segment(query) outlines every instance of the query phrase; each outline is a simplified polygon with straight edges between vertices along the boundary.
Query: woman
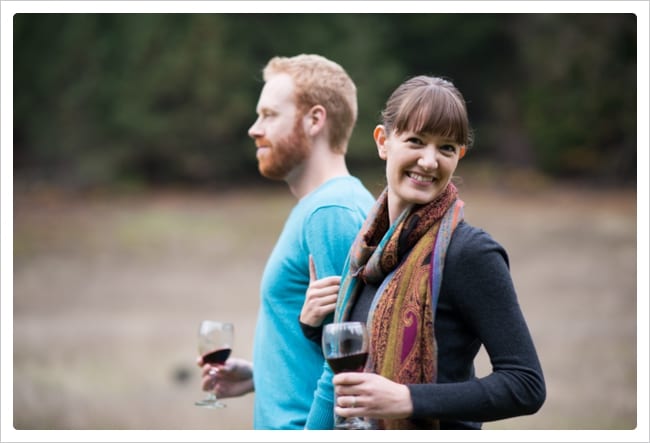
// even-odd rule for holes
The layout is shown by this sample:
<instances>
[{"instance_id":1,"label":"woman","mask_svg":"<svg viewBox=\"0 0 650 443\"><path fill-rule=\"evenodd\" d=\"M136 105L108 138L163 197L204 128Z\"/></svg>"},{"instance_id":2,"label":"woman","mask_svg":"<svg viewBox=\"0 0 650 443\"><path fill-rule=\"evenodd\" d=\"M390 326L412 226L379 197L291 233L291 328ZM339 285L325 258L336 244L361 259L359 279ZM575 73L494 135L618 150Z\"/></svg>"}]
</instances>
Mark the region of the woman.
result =
<instances>
[{"instance_id":1,"label":"woman","mask_svg":"<svg viewBox=\"0 0 650 443\"><path fill-rule=\"evenodd\" d=\"M334 376L326 364L318 385L306 429L327 429L333 426L333 412L340 417L363 416L379 429L481 429L482 422L535 413L545 401L545 384L541 367L510 276L506 251L486 233L463 220L463 204L451 179L472 138L464 98L451 82L435 77L418 76L406 81L393 92L382 114L383 124L377 126L373 133L380 158L386 161L387 186L378 199L353 245L343 272L335 310L335 321L363 321L367 323L371 339L369 358L364 373L341 373ZM309 312L308 305L315 306L313 292L328 293L318 281L312 283L301 317L303 323L317 326L322 318ZM491 374L480 379L475 377L473 363L481 345L485 346L493 368Z\"/></svg>"}]
</instances>

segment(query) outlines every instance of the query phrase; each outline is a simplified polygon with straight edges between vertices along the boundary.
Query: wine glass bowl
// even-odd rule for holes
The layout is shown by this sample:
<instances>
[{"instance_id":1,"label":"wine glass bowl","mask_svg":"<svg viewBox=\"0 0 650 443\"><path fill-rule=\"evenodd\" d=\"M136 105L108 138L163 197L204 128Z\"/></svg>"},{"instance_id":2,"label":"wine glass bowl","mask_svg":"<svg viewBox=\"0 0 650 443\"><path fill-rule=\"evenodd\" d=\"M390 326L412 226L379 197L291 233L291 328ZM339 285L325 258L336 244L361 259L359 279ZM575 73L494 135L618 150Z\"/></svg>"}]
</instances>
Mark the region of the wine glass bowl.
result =
<instances>
[{"instance_id":1,"label":"wine glass bowl","mask_svg":"<svg viewBox=\"0 0 650 443\"><path fill-rule=\"evenodd\" d=\"M361 322L340 322L325 325L322 336L322 344L323 354L333 372L337 374L343 372L363 372L368 355L369 347L369 338L365 324ZM335 415L335 429L370 429L370 424L362 418L358 417L344 418Z\"/></svg>"},{"instance_id":2,"label":"wine glass bowl","mask_svg":"<svg viewBox=\"0 0 650 443\"><path fill-rule=\"evenodd\" d=\"M234 325L230 323L211 320L203 320L200 324L198 338L198 350L204 364L208 364L217 366L224 365L231 353L234 335ZM210 408L221 408L227 406L219 401L215 393L211 392L203 399L195 402L195 405Z\"/></svg>"}]
</instances>

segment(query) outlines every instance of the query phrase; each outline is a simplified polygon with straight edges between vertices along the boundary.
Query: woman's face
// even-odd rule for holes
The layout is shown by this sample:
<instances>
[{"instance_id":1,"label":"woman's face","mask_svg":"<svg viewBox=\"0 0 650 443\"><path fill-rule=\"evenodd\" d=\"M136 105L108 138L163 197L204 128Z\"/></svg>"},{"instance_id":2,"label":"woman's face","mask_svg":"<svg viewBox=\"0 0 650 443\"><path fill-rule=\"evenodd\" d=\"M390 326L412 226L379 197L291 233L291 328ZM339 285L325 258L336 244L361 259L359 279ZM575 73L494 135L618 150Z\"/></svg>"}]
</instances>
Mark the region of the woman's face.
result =
<instances>
[{"instance_id":1,"label":"woman's face","mask_svg":"<svg viewBox=\"0 0 650 443\"><path fill-rule=\"evenodd\" d=\"M432 134L418 134L406 131L397 135L394 131L388 134L383 124L375 127L374 136L378 149L379 157L386 161L386 174L388 186L388 202L389 216L391 223L397 218L402 211L412 204L425 204L431 202L446 188L458 164L461 145L451 140Z\"/></svg>"}]
</instances>

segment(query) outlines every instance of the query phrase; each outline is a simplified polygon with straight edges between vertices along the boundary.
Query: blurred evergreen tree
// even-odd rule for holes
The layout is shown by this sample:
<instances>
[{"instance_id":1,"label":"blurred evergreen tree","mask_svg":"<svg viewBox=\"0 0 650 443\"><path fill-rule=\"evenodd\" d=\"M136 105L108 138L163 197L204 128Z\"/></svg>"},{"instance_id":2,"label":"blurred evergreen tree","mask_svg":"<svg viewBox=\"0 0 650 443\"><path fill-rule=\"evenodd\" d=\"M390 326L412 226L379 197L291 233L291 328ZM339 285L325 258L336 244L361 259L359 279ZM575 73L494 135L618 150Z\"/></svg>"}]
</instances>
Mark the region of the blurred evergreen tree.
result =
<instances>
[{"instance_id":1,"label":"blurred evergreen tree","mask_svg":"<svg viewBox=\"0 0 650 443\"><path fill-rule=\"evenodd\" d=\"M631 14L570 14L562 15L532 14L524 16L517 24L515 33L520 44L520 59L526 77L520 86L524 125L535 153L536 163L540 169L556 176L589 179L594 182L613 183L636 183L636 93L636 17Z\"/></svg>"},{"instance_id":2,"label":"blurred evergreen tree","mask_svg":"<svg viewBox=\"0 0 650 443\"><path fill-rule=\"evenodd\" d=\"M370 135L389 93L408 76L420 74L440 75L452 80L465 95L476 134L476 149L468 159L539 169L551 175L612 183L636 182L636 17L622 14L249 14L17 14L14 18L14 176L18 179L52 181L77 187L124 183L149 184L241 184L263 182L257 171L254 148L246 133L255 118L255 104L262 85L261 70L271 56L317 53L333 59L347 69L358 86L359 117L349 150L349 162L354 173L382 170Z\"/></svg>"}]
</instances>

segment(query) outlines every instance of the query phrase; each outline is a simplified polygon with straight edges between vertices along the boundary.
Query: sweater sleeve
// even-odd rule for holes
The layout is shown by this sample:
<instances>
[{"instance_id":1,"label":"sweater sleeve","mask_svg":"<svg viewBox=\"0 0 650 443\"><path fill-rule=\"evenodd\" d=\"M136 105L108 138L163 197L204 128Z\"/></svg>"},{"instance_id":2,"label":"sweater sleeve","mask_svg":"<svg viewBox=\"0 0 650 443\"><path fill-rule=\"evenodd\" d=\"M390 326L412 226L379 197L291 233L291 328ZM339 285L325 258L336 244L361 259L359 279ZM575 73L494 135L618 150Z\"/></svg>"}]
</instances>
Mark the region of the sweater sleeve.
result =
<instances>
[{"instance_id":1,"label":"sweater sleeve","mask_svg":"<svg viewBox=\"0 0 650 443\"><path fill-rule=\"evenodd\" d=\"M320 207L311 214L305 224L305 239L307 252L313 257L318 279L330 276L340 276L350 248L364 221L363 215L343 206L330 205Z\"/></svg>"},{"instance_id":2,"label":"sweater sleeve","mask_svg":"<svg viewBox=\"0 0 650 443\"><path fill-rule=\"evenodd\" d=\"M492 421L536 412L546 399L545 384L541 367L532 338L519 305L509 270L507 254L503 248L483 231L466 225L459 235L454 234L447 254L440 297L445 297L445 301L455 313L456 321L462 323L459 327L474 335L476 341L484 346L489 356L493 372L482 378L469 377L470 380L431 384L409 385L414 407L413 418L431 417L454 421ZM443 335L446 331L436 329L436 338L439 343L451 339ZM444 370L446 362L438 361L439 371ZM453 332L454 328L446 330L448 334ZM441 314L436 312L436 322ZM471 360L477 354L474 350Z\"/></svg>"},{"instance_id":3,"label":"sweater sleeve","mask_svg":"<svg viewBox=\"0 0 650 443\"><path fill-rule=\"evenodd\" d=\"M318 279L333 275L341 275L350 248L364 220L362 215L353 212L346 208L332 206L321 208L312 215L307 225L307 242L308 248L314 259ZM333 374L329 366L325 360L320 380L318 380L312 405L306 421L305 429L320 430L331 430L334 426L334 416L333 412L334 402L333 386L332 382ZM303 335L320 346L322 327L333 321L333 313L329 313L320 327L315 328L300 323Z\"/></svg>"},{"instance_id":4,"label":"sweater sleeve","mask_svg":"<svg viewBox=\"0 0 650 443\"><path fill-rule=\"evenodd\" d=\"M334 405L333 382L332 384L333 373L326 361L323 367L323 372L317 384L311 409L307 418L305 429L312 430L331 430L334 426L334 413L333 411Z\"/></svg>"},{"instance_id":5,"label":"sweater sleeve","mask_svg":"<svg viewBox=\"0 0 650 443\"><path fill-rule=\"evenodd\" d=\"M350 248L364 221L362 214L343 206L333 205L321 206L311 214L305 225L305 245L308 252L313 258L317 273L317 279L333 276L340 276ZM304 324L298 320L304 336L315 343L320 347L321 343L322 329L324 325L332 322L334 313L330 313L325 318L320 326L314 327Z\"/></svg>"},{"instance_id":6,"label":"sweater sleeve","mask_svg":"<svg viewBox=\"0 0 650 443\"><path fill-rule=\"evenodd\" d=\"M306 324L300 321L300 316L298 319L303 335L307 338L315 343L320 347L321 347L322 334L323 326L322 324L316 327Z\"/></svg>"}]
</instances>

